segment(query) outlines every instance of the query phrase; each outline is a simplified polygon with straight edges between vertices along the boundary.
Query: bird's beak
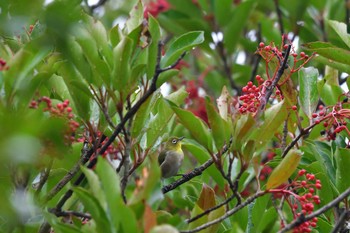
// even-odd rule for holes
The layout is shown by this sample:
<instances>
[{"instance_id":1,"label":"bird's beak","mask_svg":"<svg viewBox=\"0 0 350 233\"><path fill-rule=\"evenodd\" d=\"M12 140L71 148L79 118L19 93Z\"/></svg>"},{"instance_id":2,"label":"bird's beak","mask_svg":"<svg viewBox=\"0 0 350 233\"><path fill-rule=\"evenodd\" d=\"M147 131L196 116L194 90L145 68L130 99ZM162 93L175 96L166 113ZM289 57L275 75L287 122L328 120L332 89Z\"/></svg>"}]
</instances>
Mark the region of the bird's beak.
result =
<instances>
[{"instance_id":1,"label":"bird's beak","mask_svg":"<svg viewBox=\"0 0 350 233\"><path fill-rule=\"evenodd\" d=\"M186 137L183 136L179 138L179 141L181 141Z\"/></svg>"}]
</instances>

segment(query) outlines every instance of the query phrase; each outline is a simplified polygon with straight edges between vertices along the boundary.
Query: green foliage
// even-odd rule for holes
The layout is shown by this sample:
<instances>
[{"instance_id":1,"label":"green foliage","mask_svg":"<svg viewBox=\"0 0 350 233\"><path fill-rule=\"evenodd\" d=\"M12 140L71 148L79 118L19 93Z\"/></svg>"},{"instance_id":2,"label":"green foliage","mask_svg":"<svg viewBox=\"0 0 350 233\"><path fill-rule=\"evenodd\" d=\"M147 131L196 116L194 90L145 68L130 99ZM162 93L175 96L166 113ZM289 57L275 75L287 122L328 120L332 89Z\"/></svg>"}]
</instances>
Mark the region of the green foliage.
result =
<instances>
[{"instance_id":1,"label":"green foliage","mask_svg":"<svg viewBox=\"0 0 350 233\"><path fill-rule=\"evenodd\" d=\"M89 5L89 1L0 1L0 183L0 232L50 232L38 229L49 224L54 232L173 232L193 230L230 213L229 217L205 228L202 232L277 232L280 228L281 216L289 224L305 206L301 196L311 193L313 208L307 215L324 206L349 189L349 124L350 114L348 97L350 65L348 24L342 22L346 13L341 1L244 1L168 0L104 2L96 8ZM171 136L185 136L182 146L185 156L180 172L185 175L162 180L157 157L163 144ZM331 232L337 223L334 208L320 214L314 232ZM191 218L226 201L223 205L189 224L185 218ZM331 205L339 210L348 208L349 197ZM286 49L292 41L293 47L288 57L287 67L281 67ZM297 183L303 168L308 175L306 187ZM243 104L247 106L248 112L240 112ZM270 84L279 77L276 87Z\"/></svg>"}]
</instances>

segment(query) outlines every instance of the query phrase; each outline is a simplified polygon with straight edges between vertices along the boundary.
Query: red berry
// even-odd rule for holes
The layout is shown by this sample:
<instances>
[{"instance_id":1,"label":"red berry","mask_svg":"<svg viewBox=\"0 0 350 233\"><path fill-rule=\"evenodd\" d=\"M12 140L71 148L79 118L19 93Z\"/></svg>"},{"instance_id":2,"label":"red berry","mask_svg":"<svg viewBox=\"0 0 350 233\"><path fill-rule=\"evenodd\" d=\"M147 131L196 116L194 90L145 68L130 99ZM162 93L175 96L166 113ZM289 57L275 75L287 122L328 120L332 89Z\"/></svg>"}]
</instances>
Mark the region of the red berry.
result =
<instances>
[{"instance_id":1,"label":"red berry","mask_svg":"<svg viewBox=\"0 0 350 233\"><path fill-rule=\"evenodd\" d=\"M305 53L303 52L301 52L300 55L301 57L305 57Z\"/></svg>"},{"instance_id":2,"label":"red berry","mask_svg":"<svg viewBox=\"0 0 350 233\"><path fill-rule=\"evenodd\" d=\"M295 106L292 106L292 110L296 111L297 110L297 106L293 105Z\"/></svg>"},{"instance_id":3,"label":"red berry","mask_svg":"<svg viewBox=\"0 0 350 233\"><path fill-rule=\"evenodd\" d=\"M69 113L72 112L72 108L71 107L67 107L66 111Z\"/></svg>"},{"instance_id":4,"label":"red berry","mask_svg":"<svg viewBox=\"0 0 350 233\"><path fill-rule=\"evenodd\" d=\"M315 190L313 188L309 188L309 192L312 193L314 193Z\"/></svg>"},{"instance_id":5,"label":"red berry","mask_svg":"<svg viewBox=\"0 0 350 233\"><path fill-rule=\"evenodd\" d=\"M319 183L316 183L315 185L316 189L321 189L322 187L323 186Z\"/></svg>"},{"instance_id":6,"label":"red berry","mask_svg":"<svg viewBox=\"0 0 350 233\"><path fill-rule=\"evenodd\" d=\"M314 118L315 118L319 115L317 113L313 113L312 116Z\"/></svg>"},{"instance_id":7,"label":"red berry","mask_svg":"<svg viewBox=\"0 0 350 233\"><path fill-rule=\"evenodd\" d=\"M299 170L298 174L299 176L303 176L306 172L306 170L304 169L300 169L302 170Z\"/></svg>"},{"instance_id":8,"label":"red berry","mask_svg":"<svg viewBox=\"0 0 350 233\"><path fill-rule=\"evenodd\" d=\"M265 46L264 42L260 42L259 45L260 48L263 48Z\"/></svg>"}]
</instances>

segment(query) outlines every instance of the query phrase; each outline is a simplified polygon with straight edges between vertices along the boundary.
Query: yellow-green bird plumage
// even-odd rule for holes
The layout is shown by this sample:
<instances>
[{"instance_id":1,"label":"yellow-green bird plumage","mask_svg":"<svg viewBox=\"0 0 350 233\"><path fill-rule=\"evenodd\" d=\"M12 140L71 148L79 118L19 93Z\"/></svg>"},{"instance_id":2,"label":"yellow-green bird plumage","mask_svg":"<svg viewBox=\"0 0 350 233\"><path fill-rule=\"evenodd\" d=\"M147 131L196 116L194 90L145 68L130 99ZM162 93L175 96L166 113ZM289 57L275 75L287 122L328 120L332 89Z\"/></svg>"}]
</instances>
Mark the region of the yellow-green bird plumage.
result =
<instances>
[{"instance_id":1,"label":"yellow-green bird plumage","mask_svg":"<svg viewBox=\"0 0 350 233\"><path fill-rule=\"evenodd\" d=\"M158 159L159 164L161 169L162 177L164 178L168 178L177 174L180 167L181 167L184 156L184 154L181 147L181 141L184 137L172 137L166 142L164 150L159 154Z\"/></svg>"}]
</instances>

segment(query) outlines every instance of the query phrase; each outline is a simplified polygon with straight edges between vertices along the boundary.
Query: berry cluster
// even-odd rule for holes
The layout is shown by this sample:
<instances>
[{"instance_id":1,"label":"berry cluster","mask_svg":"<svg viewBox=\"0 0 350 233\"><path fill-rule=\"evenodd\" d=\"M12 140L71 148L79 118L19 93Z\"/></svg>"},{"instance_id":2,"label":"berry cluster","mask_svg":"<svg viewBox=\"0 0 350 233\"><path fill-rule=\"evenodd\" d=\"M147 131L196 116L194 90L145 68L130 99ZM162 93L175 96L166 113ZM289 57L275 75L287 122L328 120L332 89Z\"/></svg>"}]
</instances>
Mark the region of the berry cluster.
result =
<instances>
[{"instance_id":1,"label":"berry cluster","mask_svg":"<svg viewBox=\"0 0 350 233\"><path fill-rule=\"evenodd\" d=\"M240 101L242 101L241 105L239 108L239 112L242 114L249 112L251 113L255 113L260 105L260 96L261 98L260 88L256 86L250 81L249 81L246 86L245 85L242 89L243 95L242 94L239 98Z\"/></svg>"},{"instance_id":2,"label":"berry cluster","mask_svg":"<svg viewBox=\"0 0 350 233\"><path fill-rule=\"evenodd\" d=\"M320 124L322 121L324 129L320 134L326 135L327 140L336 140L336 135L343 131L345 131L350 137L350 132L347 126L347 122L350 118L350 109L344 107L345 104L347 104L347 98L350 94L349 92L342 95L346 96L345 100L339 101L335 106L324 107L323 105L319 105L317 113L313 113L312 116L315 124Z\"/></svg>"},{"instance_id":3,"label":"berry cluster","mask_svg":"<svg viewBox=\"0 0 350 233\"><path fill-rule=\"evenodd\" d=\"M266 80L259 75L256 76L256 81L258 82L258 86L253 85L251 81L247 83L247 85L242 88L243 95L238 99L241 101L241 105L239 106L239 110L241 114L247 113L249 112L254 114L265 99L265 97L267 90L276 79L278 76L278 71L283 63L285 58L284 51L288 48L290 43L285 45L285 35L282 38L282 44L279 48L272 43L268 45L264 45L266 44L260 41L258 49L256 53L260 55L265 62L266 72ZM299 55L295 52L292 46L290 55L293 57L293 65L288 65L286 74L280 79L279 78L277 83L273 98L278 99L283 99L283 95L280 87L288 81L292 74L296 72L306 64L314 55L310 56L306 55L303 51Z\"/></svg>"},{"instance_id":4,"label":"berry cluster","mask_svg":"<svg viewBox=\"0 0 350 233\"><path fill-rule=\"evenodd\" d=\"M286 196L286 201L291 209L294 219L296 219L302 215L307 215L312 213L314 209L314 205L317 205L321 203L319 196L315 194L316 189L322 189L321 180L316 179L315 175L311 173L306 173L308 172L304 169L298 171L298 173L296 177L290 184L284 185L280 188L269 190L273 194L278 197ZM313 219L303 223L297 227L293 229L293 232L298 233L312 232L311 227L316 227L317 222L317 218Z\"/></svg>"},{"instance_id":5,"label":"berry cluster","mask_svg":"<svg viewBox=\"0 0 350 233\"><path fill-rule=\"evenodd\" d=\"M44 96L37 100L32 100L29 105L29 108L36 109L39 107L40 103L46 103L46 107L42 110L45 112L49 112L51 117L58 117L62 118L67 119L67 128L64 133L64 137L67 144L69 144L75 141L75 133L79 127L79 123L74 120L74 114L72 113L72 109L69 105L69 100L65 100L61 103L59 103L55 106L52 105L52 100L48 97Z\"/></svg>"}]
</instances>

